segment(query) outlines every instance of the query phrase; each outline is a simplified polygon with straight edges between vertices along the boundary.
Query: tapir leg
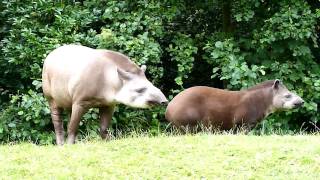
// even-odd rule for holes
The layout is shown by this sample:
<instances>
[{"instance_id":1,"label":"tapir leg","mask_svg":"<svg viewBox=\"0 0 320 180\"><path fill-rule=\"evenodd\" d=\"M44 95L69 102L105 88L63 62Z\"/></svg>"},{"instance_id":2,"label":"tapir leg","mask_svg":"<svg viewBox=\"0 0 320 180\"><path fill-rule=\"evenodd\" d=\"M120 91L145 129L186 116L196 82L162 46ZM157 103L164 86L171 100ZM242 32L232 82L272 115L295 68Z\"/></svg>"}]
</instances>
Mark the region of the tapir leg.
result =
<instances>
[{"instance_id":1,"label":"tapir leg","mask_svg":"<svg viewBox=\"0 0 320 180\"><path fill-rule=\"evenodd\" d=\"M63 145L64 143L64 134L63 123L61 117L61 115L62 109L58 107L54 101L53 100L49 100L50 107L51 111L51 116L55 131L56 137L56 141L57 145Z\"/></svg>"},{"instance_id":2,"label":"tapir leg","mask_svg":"<svg viewBox=\"0 0 320 180\"><path fill-rule=\"evenodd\" d=\"M235 134L236 133L240 132L239 131L245 134L248 134L257 124L256 120L246 120L246 122L242 121L237 121L239 122L235 124L235 126L234 130L236 130Z\"/></svg>"},{"instance_id":3,"label":"tapir leg","mask_svg":"<svg viewBox=\"0 0 320 180\"><path fill-rule=\"evenodd\" d=\"M67 143L69 144L73 144L75 143L76 133L79 126L80 120L82 116L88 109L78 104L73 104L72 107L71 117L68 126L68 132Z\"/></svg>"},{"instance_id":4,"label":"tapir leg","mask_svg":"<svg viewBox=\"0 0 320 180\"><path fill-rule=\"evenodd\" d=\"M106 139L108 135L108 130L106 129L108 129L112 119L112 117L114 110L114 106L106 106L108 107L103 107L99 108L100 120L100 134L102 139Z\"/></svg>"}]
</instances>

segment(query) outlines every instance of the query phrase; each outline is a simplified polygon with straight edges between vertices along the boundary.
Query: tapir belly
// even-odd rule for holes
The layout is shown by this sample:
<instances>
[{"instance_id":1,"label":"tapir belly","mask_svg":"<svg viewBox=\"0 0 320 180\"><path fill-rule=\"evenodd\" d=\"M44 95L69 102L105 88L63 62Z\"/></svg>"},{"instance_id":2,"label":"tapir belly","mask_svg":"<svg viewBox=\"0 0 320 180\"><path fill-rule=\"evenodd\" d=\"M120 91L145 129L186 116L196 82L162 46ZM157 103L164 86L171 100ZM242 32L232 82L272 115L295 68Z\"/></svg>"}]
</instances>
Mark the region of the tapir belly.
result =
<instances>
[{"instance_id":1,"label":"tapir belly","mask_svg":"<svg viewBox=\"0 0 320 180\"><path fill-rule=\"evenodd\" d=\"M237 94L233 92L222 91L218 89L205 87L194 87L186 90L176 96L169 104L167 108L166 115L166 119L178 126L193 126L198 124L202 124L206 126L212 127L216 127L222 129L228 129L232 128L234 124L233 119L235 107L232 101L237 100Z\"/></svg>"}]
</instances>

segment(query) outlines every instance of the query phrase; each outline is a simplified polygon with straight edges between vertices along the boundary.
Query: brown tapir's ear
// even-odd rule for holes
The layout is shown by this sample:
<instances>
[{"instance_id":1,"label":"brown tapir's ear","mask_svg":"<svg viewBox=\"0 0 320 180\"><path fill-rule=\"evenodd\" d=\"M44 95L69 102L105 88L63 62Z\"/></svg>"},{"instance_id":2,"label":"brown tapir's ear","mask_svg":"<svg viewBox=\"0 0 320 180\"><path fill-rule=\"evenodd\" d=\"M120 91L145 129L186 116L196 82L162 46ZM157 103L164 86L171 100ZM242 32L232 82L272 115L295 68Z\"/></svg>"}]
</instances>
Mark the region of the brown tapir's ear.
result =
<instances>
[{"instance_id":1,"label":"brown tapir's ear","mask_svg":"<svg viewBox=\"0 0 320 180\"><path fill-rule=\"evenodd\" d=\"M119 74L120 79L125 80L129 80L133 78L132 76L134 76L129 72L125 71L119 68L117 68L118 76Z\"/></svg>"},{"instance_id":2,"label":"brown tapir's ear","mask_svg":"<svg viewBox=\"0 0 320 180\"><path fill-rule=\"evenodd\" d=\"M278 89L281 82L279 79L276 79L274 82L273 87L274 89Z\"/></svg>"},{"instance_id":3,"label":"brown tapir's ear","mask_svg":"<svg viewBox=\"0 0 320 180\"><path fill-rule=\"evenodd\" d=\"M141 69L145 74L146 69L147 69L146 65L142 65L141 68Z\"/></svg>"}]
</instances>

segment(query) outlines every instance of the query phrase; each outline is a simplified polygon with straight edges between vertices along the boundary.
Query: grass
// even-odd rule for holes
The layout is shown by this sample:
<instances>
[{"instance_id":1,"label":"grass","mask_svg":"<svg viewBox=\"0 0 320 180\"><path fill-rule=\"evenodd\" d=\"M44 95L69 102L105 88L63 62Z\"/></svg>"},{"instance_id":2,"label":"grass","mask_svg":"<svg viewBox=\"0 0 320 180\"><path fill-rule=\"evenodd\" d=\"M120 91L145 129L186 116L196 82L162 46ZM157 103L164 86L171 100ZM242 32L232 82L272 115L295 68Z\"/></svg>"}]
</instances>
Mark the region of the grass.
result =
<instances>
[{"instance_id":1,"label":"grass","mask_svg":"<svg viewBox=\"0 0 320 180\"><path fill-rule=\"evenodd\" d=\"M275 135L268 136L236 135L227 134L223 135L198 134L196 135L165 136L150 137L146 136L122 138L105 142L97 140L83 141L79 142L75 145L68 145L61 147L51 145L45 146L39 146L28 143L0 146L0 179L231 179L318 179L320 175L320 135L312 135L281 136Z\"/></svg>"}]
</instances>

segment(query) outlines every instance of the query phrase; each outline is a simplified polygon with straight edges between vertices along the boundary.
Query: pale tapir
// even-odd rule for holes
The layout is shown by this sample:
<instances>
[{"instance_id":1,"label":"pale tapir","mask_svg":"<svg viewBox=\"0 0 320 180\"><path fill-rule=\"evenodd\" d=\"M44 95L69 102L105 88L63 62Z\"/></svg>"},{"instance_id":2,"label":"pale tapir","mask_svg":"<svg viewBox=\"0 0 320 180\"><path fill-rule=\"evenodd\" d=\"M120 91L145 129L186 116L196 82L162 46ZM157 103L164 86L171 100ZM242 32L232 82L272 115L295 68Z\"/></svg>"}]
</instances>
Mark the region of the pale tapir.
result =
<instances>
[{"instance_id":1,"label":"pale tapir","mask_svg":"<svg viewBox=\"0 0 320 180\"><path fill-rule=\"evenodd\" d=\"M71 109L71 115L67 131L67 142L71 144L75 143L76 133L81 117L89 108L98 107L100 116L100 132L103 139L107 137L107 129L111 120L115 105L119 102L132 107L145 108L160 104L167 104L167 100L164 94L150 82L147 79L145 75L146 65L139 67L135 64L126 56L120 53L108 50L94 49L79 45L64 45L52 51L44 61L42 77L44 96L48 99L51 111L51 115L56 135L56 143L60 145L64 144L64 133L62 120L60 116L63 109L67 108Z\"/></svg>"},{"instance_id":2,"label":"pale tapir","mask_svg":"<svg viewBox=\"0 0 320 180\"><path fill-rule=\"evenodd\" d=\"M207 127L217 128L223 130L227 130L241 126L248 130L252 129L260 121L271 113L278 110L297 108L303 105L304 103L303 99L297 95L291 92L278 80L269 80L261 83L246 90L236 91L231 91L202 86L192 87L183 91L173 98L167 107L165 116L168 121L179 127L194 127L197 125L201 124Z\"/></svg>"}]
</instances>

